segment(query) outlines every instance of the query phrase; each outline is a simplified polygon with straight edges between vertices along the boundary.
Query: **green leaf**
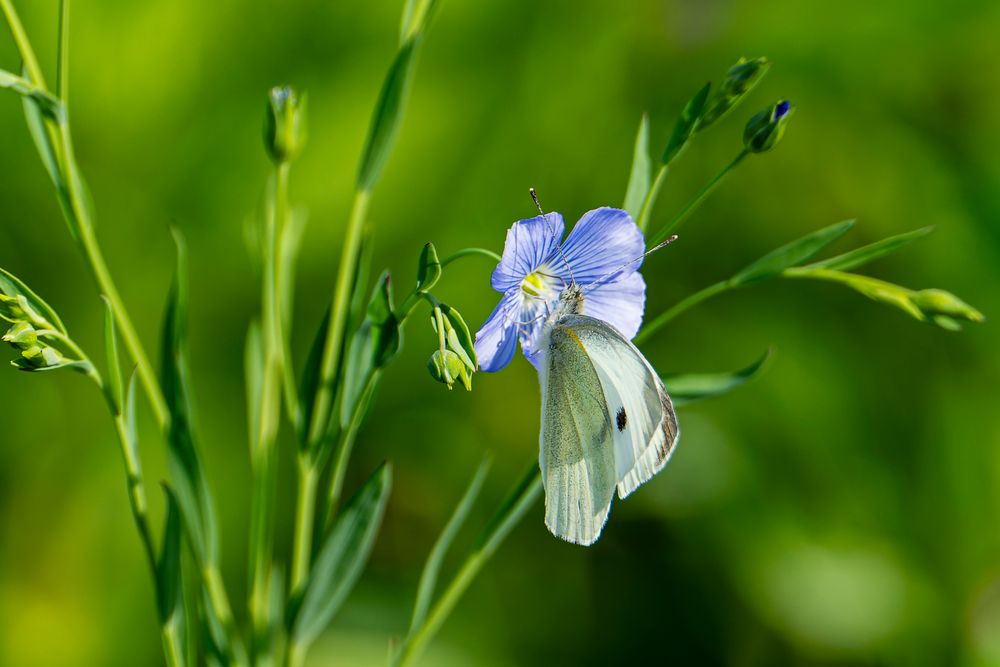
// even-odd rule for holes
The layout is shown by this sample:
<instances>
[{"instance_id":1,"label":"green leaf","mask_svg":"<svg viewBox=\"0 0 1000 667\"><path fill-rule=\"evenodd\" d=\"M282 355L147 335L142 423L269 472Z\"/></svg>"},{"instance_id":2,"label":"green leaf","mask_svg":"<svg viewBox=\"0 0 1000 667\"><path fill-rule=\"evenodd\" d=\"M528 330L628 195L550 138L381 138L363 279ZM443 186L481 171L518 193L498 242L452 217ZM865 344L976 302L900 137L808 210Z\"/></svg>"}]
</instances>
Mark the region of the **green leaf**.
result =
<instances>
[{"instance_id":1,"label":"green leaf","mask_svg":"<svg viewBox=\"0 0 1000 667\"><path fill-rule=\"evenodd\" d=\"M773 351L769 349L754 363L742 369L729 373L691 374L675 374L663 376L662 380L675 406L685 405L693 402L727 393L751 380L760 373L773 355Z\"/></svg>"},{"instance_id":2,"label":"green leaf","mask_svg":"<svg viewBox=\"0 0 1000 667\"><path fill-rule=\"evenodd\" d=\"M331 318L331 310L328 306L313 340L301 377L299 395L300 399L299 404L300 416L298 421L300 446L304 447L308 437L308 429L311 422L316 395L318 393L321 374L321 367L325 341Z\"/></svg>"},{"instance_id":3,"label":"green leaf","mask_svg":"<svg viewBox=\"0 0 1000 667\"><path fill-rule=\"evenodd\" d=\"M783 246L769 253L751 264L730 279L730 284L734 286L744 285L765 280L774 277L786 269L800 264L810 258L818 252L844 235L854 224L854 220L848 220L826 227Z\"/></svg>"},{"instance_id":4,"label":"green leaf","mask_svg":"<svg viewBox=\"0 0 1000 667\"><path fill-rule=\"evenodd\" d=\"M410 629L411 633L424 622L433 597L434 591L444 558L454 539L466 520L478 495L491 464L491 457L487 456L479 465L468 487L431 551L423 570L418 587Z\"/></svg>"},{"instance_id":5,"label":"green leaf","mask_svg":"<svg viewBox=\"0 0 1000 667\"><path fill-rule=\"evenodd\" d=\"M218 536L212 500L194 440L189 371L187 356L187 327L186 249L182 236L174 229L174 237L177 247L177 268L163 324L161 383L170 414L167 437L168 449L168 464L174 491L194 552L200 564L217 562L218 553Z\"/></svg>"},{"instance_id":6,"label":"green leaf","mask_svg":"<svg viewBox=\"0 0 1000 667\"><path fill-rule=\"evenodd\" d=\"M105 295L101 295L105 305L105 348L107 364L107 386L117 415L121 413L123 396L122 383L117 344L117 337L113 310L110 302Z\"/></svg>"},{"instance_id":7,"label":"green leaf","mask_svg":"<svg viewBox=\"0 0 1000 667\"><path fill-rule=\"evenodd\" d=\"M427 243L422 249L418 260L417 287L417 291L428 291L434 287L442 275L442 267L435 247L433 243Z\"/></svg>"},{"instance_id":8,"label":"green leaf","mask_svg":"<svg viewBox=\"0 0 1000 667\"><path fill-rule=\"evenodd\" d=\"M661 164L669 164L683 149L696 129L711 89L711 83L706 83L687 103L676 123L670 140L661 158Z\"/></svg>"},{"instance_id":9,"label":"green leaf","mask_svg":"<svg viewBox=\"0 0 1000 667\"><path fill-rule=\"evenodd\" d=\"M855 268L900 249L914 241L924 237L934 230L934 226L928 226L923 228L892 236L834 257L807 265L801 268L820 268L844 271Z\"/></svg>"},{"instance_id":10,"label":"green leaf","mask_svg":"<svg viewBox=\"0 0 1000 667\"><path fill-rule=\"evenodd\" d=\"M357 183L358 190L369 191L378 180L399 129L415 62L416 48L419 42L419 35L415 35L412 39L407 41L399 51L386 77L371 123L371 127L362 156Z\"/></svg>"},{"instance_id":11,"label":"green leaf","mask_svg":"<svg viewBox=\"0 0 1000 667\"><path fill-rule=\"evenodd\" d=\"M402 15L400 33L400 43L402 44L414 37L423 33L437 3L437 0L406 0Z\"/></svg>"},{"instance_id":12,"label":"green leaf","mask_svg":"<svg viewBox=\"0 0 1000 667\"><path fill-rule=\"evenodd\" d=\"M172 621L175 613L183 613L183 607L179 604L181 600L182 581L181 574L182 534L181 513L176 496L171 487L164 482L163 486L167 502L167 510L161 552L157 561L156 570L157 599L160 622L164 625Z\"/></svg>"},{"instance_id":13,"label":"green leaf","mask_svg":"<svg viewBox=\"0 0 1000 667\"><path fill-rule=\"evenodd\" d=\"M14 298L21 297L32 312L27 313L29 320L40 328L52 328L64 334L68 332L55 310L18 278L0 267L0 292L9 297Z\"/></svg>"},{"instance_id":14,"label":"green leaf","mask_svg":"<svg viewBox=\"0 0 1000 667\"><path fill-rule=\"evenodd\" d=\"M342 390L343 396L341 403L340 422L342 426L346 426L373 370L383 367L395 356L401 345L401 332L398 321L393 312L391 281L388 271L384 271L377 282L368 307L367 316L352 338L347 358Z\"/></svg>"},{"instance_id":15,"label":"green leaf","mask_svg":"<svg viewBox=\"0 0 1000 667\"><path fill-rule=\"evenodd\" d=\"M0 87L12 90L22 96L24 100L29 100L36 105L39 111L49 118L57 118L61 112L61 102L41 88L37 86L27 78L19 76L5 70L0 70Z\"/></svg>"},{"instance_id":16,"label":"green leaf","mask_svg":"<svg viewBox=\"0 0 1000 667\"><path fill-rule=\"evenodd\" d=\"M647 114L643 114L635 141L634 152L631 170L623 207L633 219L637 220L651 185L651 163L649 149L649 123Z\"/></svg>"},{"instance_id":17,"label":"green leaf","mask_svg":"<svg viewBox=\"0 0 1000 667\"><path fill-rule=\"evenodd\" d=\"M318 555L305 586L301 604L293 605L293 614L290 618L293 642L307 647L327 626L357 581L368 559L380 527L391 484L391 466L384 462L362 486L355 496L346 504L338 516Z\"/></svg>"}]
</instances>

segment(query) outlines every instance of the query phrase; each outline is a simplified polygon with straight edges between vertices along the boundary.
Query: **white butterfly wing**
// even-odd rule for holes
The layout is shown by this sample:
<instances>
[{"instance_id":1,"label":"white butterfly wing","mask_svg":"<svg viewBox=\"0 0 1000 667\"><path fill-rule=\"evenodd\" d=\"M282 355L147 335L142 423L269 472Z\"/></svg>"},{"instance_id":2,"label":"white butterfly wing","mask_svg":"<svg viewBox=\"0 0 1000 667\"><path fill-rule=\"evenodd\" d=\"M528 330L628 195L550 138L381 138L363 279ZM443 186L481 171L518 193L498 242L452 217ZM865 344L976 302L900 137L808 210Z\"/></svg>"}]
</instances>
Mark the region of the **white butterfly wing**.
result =
<instances>
[{"instance_id":1,"label":"white butterfly wing","mask_svg":"<svg viewBox=\"0 0 1000 667\"><path fill-rule=\"evenodd\" d=\"M678 425L671 401L658 375L638 349L612 326L601 320L583 315L566 315L557 323L572 333L580 342L600 382L605 402L603 408L611 422L618 495L625 498L664 467L673 451L679 436Z\"/></svg>"},{"instance_id":2,"label":"white butterfly wing","mask_svg":"<svg viewBox=\"0 0 1000 667\"><path fill-rule=\"evenodd\" d=\"M580 340L570 328L556 322L549 333L540 374L542 401L540 463L546 503L545 522L550 531L559 538L578 544L589 545L597 540L606 521L617 481L613 425L608 415L601 381Z\"/></svg>"}]
</instances>

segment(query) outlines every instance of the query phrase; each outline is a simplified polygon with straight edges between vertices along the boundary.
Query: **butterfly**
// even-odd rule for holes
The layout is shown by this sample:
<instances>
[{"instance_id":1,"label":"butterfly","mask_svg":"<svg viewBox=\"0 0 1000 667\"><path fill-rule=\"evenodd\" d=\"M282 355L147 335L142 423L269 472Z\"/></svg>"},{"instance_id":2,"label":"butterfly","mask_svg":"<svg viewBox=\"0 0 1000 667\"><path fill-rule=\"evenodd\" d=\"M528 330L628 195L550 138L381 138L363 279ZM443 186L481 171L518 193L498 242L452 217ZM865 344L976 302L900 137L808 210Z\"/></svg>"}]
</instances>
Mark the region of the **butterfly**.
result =
<instances>
[{"instance_id":1,"label":"butterfly","mask_svg":"<svg viewBox=\"0 0 1000 667\"><path fill-rule=\"evenodd\" d=\"M543 351L539 375L541 390L540 468L545 492L545 524L555 536L575 544L590 545L597 541L606 522L615 490L622 500L664 468L678 442L679 430L673 405L656 371L632 342L606 321L584 315L585 292L575 281L562 290L559 300L543 326L539 347Z\"/></svg>"}]
</instances>

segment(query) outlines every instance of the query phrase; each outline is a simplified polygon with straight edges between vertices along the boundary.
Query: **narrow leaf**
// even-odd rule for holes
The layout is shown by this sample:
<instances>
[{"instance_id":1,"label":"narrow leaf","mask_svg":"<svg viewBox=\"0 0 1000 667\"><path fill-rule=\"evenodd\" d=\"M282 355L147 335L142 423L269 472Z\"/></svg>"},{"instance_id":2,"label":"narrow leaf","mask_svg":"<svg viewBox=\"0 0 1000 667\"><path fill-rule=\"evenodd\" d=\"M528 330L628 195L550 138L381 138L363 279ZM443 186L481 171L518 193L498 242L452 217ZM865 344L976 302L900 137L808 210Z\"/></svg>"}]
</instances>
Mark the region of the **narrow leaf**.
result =
<instances>
[{"instance_id":1,"label":"narrow leaf","mask_svg":"<svg viewBox=\"0 0 1000 667\"><path fill-rule=\"evenodd\" d=\"M181 513L175 494L165 482L163 486L167 502L167 510L161 552L156 565L158 611L161 624L165 625L171 621L175 613L182 613L184 608L180 605L182 588L181 567L182 544L181 533Z\"/></svg>"},{"instance_id":2,"label":"narrow leaf","mask_svg":"<svg viewBox=\"0 0 1000 667\"><path fill-rule=\"evenodd\" d=\"M391 484L391 466L384 462L371 476L352 499L346 504L336 520L318 556L306 584L301 602L294 611L292 630L293 642L306 647L325 629L357 581L370 554L380 527Z\"/></svg>"},{"instance_id":3,"label":"narrow leaf","mask_svg":"<svg viewBox=\"0 0 1000 667\"><path fill-rule=\"evenodd\" d=\"M114 315L110 301L102 295L105 306L105 349L107 365L107 384L116 412L120 415L122 407L123 391L117 344L117 338Z\"/></svg>"},{"instance_id":4,"label":"narrow leaf","mask_svg":"<svg viewBox=\"0 0 1000 667\"><path fill-rule=\"evenodd\" d=\"M467 518L483 484L491 463L491 457L486 457L479 465L466 491L438 539L435 543L429 555L420 579L409 632L416 630L424 621L433 598L434 591L444 558L451 544Z\"/></svg>"},{"instance_id":5,"label":"narrow leaf","mask_svg":"<svg viewBox=\"0 0 1000 667\"><path fill-rule=\"evenodd\" d=\"M299 441L301 446L305 445L307 438L307 430L311 421L316 395L319 389L320 373L325 340L330 323L331 310L328 306L312 343L303 371L300 383L299 396L299 404L300 416L298 421L299 427Z\"/></svg>"},{"instance_id":6,"label":"narrow leaf","mask_svg":"<svg viewBox=\"0 0 1000 667\"><path fill-rule=\"evenodd\" d=\"M377 282L368 307L367 316L353 336L351 340L345 367L340 414L340 424L346 427L372 372L384 366L395 356L401 345L401 332L398 321L393 312L393 303L390 277L388 271L384 271Z\"/></svg>"},{"instance_id":7,"label":"narrow leaf","mask_svg":"<svg viewBox=\"0 0 1000 667\"><path fill-rule=\"evenodd\" d=\"M932 225L919 229L886 238L876 242L834 257L807 265L802 268L820 268L843 271L855 268L895 251L929 234L935 229Z\"/></svg>"},{"instance_id":8,"label":"narrow leaf","mask_svg":"<svg viewBox=\"0 0 1000 667\"><path fill-rule=\"evenodd\" d=\"M651 187L651 163L649 151L649 123L647 115L643 113L635 142L634 152L631 170L623 207L636 221Z\"/></svg>"},{"instance_id":9,"label":"narrow leaf","mask_svg":"<svg viewBox=\"0 0 1000 667\"><path fill-rule=\"evenodd\" d=\"M824 228L798 239L775 250L755 261L730 279L730 284L734 286L747 284L772 278L787 268L798 265L812 257L818 252L844 235L854 224L854 220L847 220Z\"/></svg>"},{"instance_id":10,"label":"narrow leaf","mask_svg":"<svg viewBox=\"0 0 1000 667\"><path fill-rule=\"evenodd\" d=\"M18 278L0 267L0 292L9 297L15 298L21 296L27 304L41 320L33 323L40 325L47 324L49 328L55 329L66 335L66 329L55 310Z\"/></svg>"},{"instance_id":11,"label":"narrow leaf","mask_svg":"<svg viewBox=\"0 0 1000 667\"><path fill-rule=\"evenodd\" d=\"M415 36L423 33L437 3L437 0L406 0L402 14L400 34L400 43L402 44L411 39Z\"/></svg>"},{"instance_id":12,"label":"narrow leaf","mask_svg":"<svg viewBox=\"0 0 1000 667\"><path fill-rule=\"evenodd\" d=\"M187 356L187 328L186 249L180 233L175 230L174 236L177 247L177 268L163 324L161 382L171 418L168 427L168 460L174 492L191 540L193 550L200 564L213 563L217 560L218 545L217 528L210 493L194 441L189 371Z\"/></svg>"},{"instance_id":13,"label":"narrow leaf","mask_svg":"<svg viewBox=\"0 0 1000 667\"><path fill-rule=\"evenodd\" d=\"M669 164L683 149L694 132L703 111L711 89L711 83L706 83L687 103L676 123L671 137L661 159L661 164Z\"/></svg>"},{"instance_id":14,"label":"narrow leaf","mask_svg":"<svg viewBox=\"0 0 1000 667\"><path fill-rule=\"evenodd\" d=\"M412 40L407 41L399 51L387 75L375 109L360 166L357 184L359 190L368 191L373 187L380 175L399 129L411 78L419 36L415 36Z\"/></svg>"},{"instance_id":15,"label":"narrow leaf","mask_svg":"<svg viewBox=\"0 0 1000 667\"><path fill-rule=\"evenodd\" d=\"M662 380L675 406L688 404L693 402L727 393L748 382L760 373L773 355L773 351L769 349L754 363L742 369L729 373L691 374L676 374L663 376Z\"/></svg>"}]
</instances>

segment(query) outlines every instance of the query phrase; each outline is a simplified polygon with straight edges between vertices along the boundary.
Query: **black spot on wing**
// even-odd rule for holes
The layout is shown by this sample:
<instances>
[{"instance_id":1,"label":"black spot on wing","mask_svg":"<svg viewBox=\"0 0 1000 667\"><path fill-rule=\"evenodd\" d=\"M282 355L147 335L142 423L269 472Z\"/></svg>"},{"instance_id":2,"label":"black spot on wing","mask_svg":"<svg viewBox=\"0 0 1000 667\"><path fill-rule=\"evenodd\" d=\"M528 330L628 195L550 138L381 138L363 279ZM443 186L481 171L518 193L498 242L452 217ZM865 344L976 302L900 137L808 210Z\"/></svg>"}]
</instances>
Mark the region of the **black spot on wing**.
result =
<instances>
[{"instance_id":1,"label":"black spot on wing","mask_svg":"<svg viewBox=\"0 0 1000 667\"><path fill-rule=\"evenodd\" d=\"M617 412L616 417L616 423L617 429L620 433L626 428L627 422L627 417L626 412L624 406L621 406Z\"/></svg>"}]
</instances>

